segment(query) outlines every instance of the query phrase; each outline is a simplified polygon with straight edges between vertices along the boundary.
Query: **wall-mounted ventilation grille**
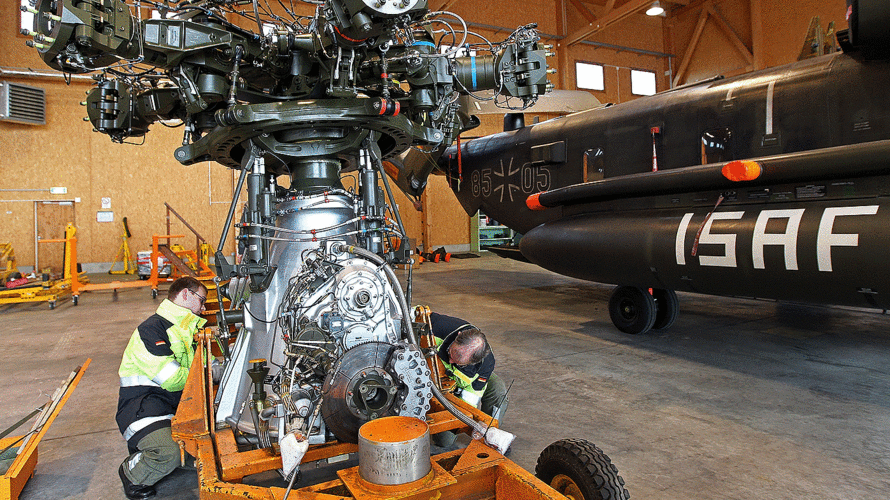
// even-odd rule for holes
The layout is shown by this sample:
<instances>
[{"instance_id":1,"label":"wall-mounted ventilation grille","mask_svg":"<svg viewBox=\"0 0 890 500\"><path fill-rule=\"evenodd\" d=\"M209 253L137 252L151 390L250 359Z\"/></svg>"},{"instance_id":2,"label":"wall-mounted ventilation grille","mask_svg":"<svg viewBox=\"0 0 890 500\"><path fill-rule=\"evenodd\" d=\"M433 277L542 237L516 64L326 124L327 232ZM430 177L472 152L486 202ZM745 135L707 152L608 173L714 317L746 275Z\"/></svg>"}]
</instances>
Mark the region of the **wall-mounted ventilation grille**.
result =
<instances>
[{"instance_id":1,"label":"wall-mounted ventilation grille","mask_svg":"<svg viewBox=\"0 0 890 500\"><path fill-rule=\"evenodd\" d=\"M46 105L45 90L41 88L28 86L16 83L0 81L0 120L27 124L46 125Z\"/></svg>"}]
</instances>

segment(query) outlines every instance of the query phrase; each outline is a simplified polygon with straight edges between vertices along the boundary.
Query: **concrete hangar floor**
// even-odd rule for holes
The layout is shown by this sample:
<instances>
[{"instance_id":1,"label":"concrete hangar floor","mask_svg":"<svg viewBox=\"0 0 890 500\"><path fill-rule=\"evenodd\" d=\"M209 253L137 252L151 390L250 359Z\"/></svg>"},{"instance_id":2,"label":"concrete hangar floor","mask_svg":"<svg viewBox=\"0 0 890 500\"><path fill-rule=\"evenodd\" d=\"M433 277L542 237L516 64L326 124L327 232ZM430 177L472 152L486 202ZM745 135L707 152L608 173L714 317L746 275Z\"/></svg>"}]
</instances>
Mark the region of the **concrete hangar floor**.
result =
<instances>
[{"instance_id":1,"label":"concrete hangar floor","mask_svg":"<svg viewBox=\"0 0 890 500\"><path fill-rule=\"evenodd\" d=\"M630 337L613 329L606 306L611 287L558 276L530 265L487 256L419 266L415 273L414 302L470 320L487 333L497 357L497 373L512 384L510 408L502 427L517 435L510 458L532 472L540 452L555 440L574 436L594 442L610 456L624 478L633 499L886 499L890 491L890 337L887 316L873 312L681 294L681 316L671 330ZM21 499L124 499L116 471L127 450L114 422L120 357L132 329L157 307L146 290L120 291L116 301L110 291L85 294L76 308L69 300L50 311L45 304L0 306L3 330L0 340L0 429L9 426L45 400L69 372L90 356L94 362L42 443L36 471ZM158 486L159 498L180 499L197 498L197 479L193 470L178 470Z\"/></svg>"}]
</instances>

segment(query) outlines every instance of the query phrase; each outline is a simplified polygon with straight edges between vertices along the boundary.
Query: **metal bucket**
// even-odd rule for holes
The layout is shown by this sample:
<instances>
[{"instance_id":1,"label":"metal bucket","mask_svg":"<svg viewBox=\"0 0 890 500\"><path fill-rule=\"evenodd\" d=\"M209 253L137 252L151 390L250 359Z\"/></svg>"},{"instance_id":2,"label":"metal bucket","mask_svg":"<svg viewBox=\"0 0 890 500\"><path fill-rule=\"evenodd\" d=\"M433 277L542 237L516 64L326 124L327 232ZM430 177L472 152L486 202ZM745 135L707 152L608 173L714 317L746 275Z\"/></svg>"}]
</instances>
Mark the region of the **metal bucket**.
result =
<instances>
[{"instance_id":1,"label":"metal bucket","mask_svg":"<svg viewBox=\"0 0 890 500\"><path fill-rule=\"evenodd\" d=\"M401 485L422 479L431 472L429 428L425 421L413 417L391 416L370 421L362 425L358 434L359 458L359 474L361 478L370 483L378 485Z\"/></svg>"}]
</instances>

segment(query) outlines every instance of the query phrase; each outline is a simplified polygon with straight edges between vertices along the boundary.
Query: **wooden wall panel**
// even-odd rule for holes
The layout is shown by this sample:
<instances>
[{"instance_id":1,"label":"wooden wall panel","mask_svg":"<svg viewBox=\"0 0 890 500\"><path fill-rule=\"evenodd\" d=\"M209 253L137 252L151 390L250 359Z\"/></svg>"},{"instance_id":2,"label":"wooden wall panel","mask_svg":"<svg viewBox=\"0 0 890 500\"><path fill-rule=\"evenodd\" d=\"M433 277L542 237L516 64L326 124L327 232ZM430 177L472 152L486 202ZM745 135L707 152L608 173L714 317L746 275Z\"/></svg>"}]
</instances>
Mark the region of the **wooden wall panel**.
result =
<instances>
[{"instance_id":1,"label":"wooden wall panel","mask_svg":"<svg viewBox=\"0 0 890 500\"><path fill-rule=\"evenodd\" d=\"M765 68L787 64L796 61L804 42L812 16L820 16L824 29L833 20L837 30L846 29L846 0L804 0L793 2L777 0L761 0L761 15L760 22L764 40L763 61ZM748 64L713 19L709 19L698 43L682 83L696 81L720 74L731 75L744 72ZM709 0L715 9L723 16L736 34L748 48L752 49L752 24L758 21L751 19L751 0ZM668 23L670 50L682 58L688 48L697 24L704 1L693 4ZM676 72L679 60L673 65Z\"/></svg>"},{"instance_id":2,"label":"wooden wall panel","mask_svg":"<svg viewBox=\"0 0 890 500\"><path fill-rule=\"evenodd\" d=\"M37 228L41 241L65 239L66 228L69 223L76 225L73 203L67 202L39 202L37 206ZM51 241L38 243L38 271L54 275L63 275L64 267L65 243L59 243Z\"/></svg>"},{"instance_id":3,"label":"wooden wall panel","mask_svg":"<svg viewBox=\"0 0 890 500\"><path fill-rule=\"evenodd\" d=\"M541 33L557 34L557 21L555 16L556 4L555 0L512 0L508 2L480 2L473 0L457 0L448 10L462 16L465 21L498 26L506 28L511 31L517 27L536 22ZM429 3L432 9L444 3L441 1L434 0ZM499 40L508 35L510 31L500 33ZM480 31L474 27L471 31Z\"/></svg>"},{"instance_id":4,"label":"wooden wall panel","mask_svg":"<svg viewBox=\"0 0 890 500\"><path fill-rule=\"evenodd\" d=\"M449 188L447 179L443 176L431 176L428 184L426 197L427 203L423 208L427 212L430 230L430 251L442 246L469 242L469 219Z\"/></svg>"},{"instance_id":5,"label":"wooden wall panel","mask_svg":"<svg viewBox=\"0 0 890 500\"><path fill-rule=\"evenodd\" d=\"M83 200L89 193L91 148L89 139L91 128L82 122L83 110L78 104L88 86L75 84L69 87L60 82L25 80L19 82L46 89L47 105L47 125L37 126L0 122L0 190L39 189L44 191L0 192L0 200L72 200L79 197ZM17 201L0 202L0 210L11 213L10 227L4 224L0 238L12 241L20 265L32 266L34 261L34 203ZM68 188L65 195L50 195L49 188L54 186ZM75 203L75 209L78 221L85 219L81 203ZM87 237L81 247L89 245ZM80 233L85 236L89 231Z\"/></svg>"},{"instance_id":6,"label":"wooden wall panel","mask_svg":"<svg viewBox=\"0 0 890 500\"><path fill-rule=\"evenodd\" d=\"M690 63L680 83L693 82L719 75L726 75L744 72L749 63L733 44L730 38L719 26L713 16L709 14L697 45L693 49ZM722 16L733 31L750 50L751 46L751 24L749 0L726 0L713 3L715 12ZM669 25L673 40L672 48L678 56L674 63L673 70L676 74L683 58L687 56L691 39L700 19L701 9L691 9L684 14L676 17Z\"/></svg>"},{"instance_id":7,"label":"wooden wall panel","mask_svg":"<svg viewBox=\"0 0 890 500\"><path fill-rule=\"evenodd\" d=\"M570 46L557 42L557 52L569 52L564 58L570 66L557 68L561 72L565 72L564 79L568 90L577 90L576 83L575 62L588 62L604 65L604 91L588 91L604 103L609 102L617 103L639 98L630 92L630 69L635 69L655 72L658 91L668 89L669 81L665 74L669 66L668 58L595 46L581 43ZM663 18L646 16L642 13L631 16L601 32L588 37L588 41L658 53L665 53L664 40L662 32ZM566 5L567 23L566 28L569 33L588 25L588 21L570 4ZM557 58L550 58L550 64L557 64ZM553 77L553 83L558 85L559 78Z\"/></svg>"},{"instance_id":8,"label":"wooden wall panel","mask_svg":"<svg viewBox=\"0 0 890 500\"><path fill-rule=\"evenodd\" d=\"M12 244L15 253L17 266L33 266L34 260L34 204L30 202L1 202L0 207L0 242ZM9 193L0 193L3 199L9 199Z\"/></svg>"},{"instance_id":9,"label":"wooden wall panel","mask_svg":"<svg viewBox=\"0 0 890 500\"><path fill-rule=\"evenodd\" d=\"M794 62L800 53L812 17L819 16L823 29L827 28L829 22L834 21L836 30L847 29L846 14L847 9L845 0L797 0L793 2L778 0L762 0L762 28L765 34L765 57L764 61L767 67L777 66Z\"/></svg>"}]
</instances>

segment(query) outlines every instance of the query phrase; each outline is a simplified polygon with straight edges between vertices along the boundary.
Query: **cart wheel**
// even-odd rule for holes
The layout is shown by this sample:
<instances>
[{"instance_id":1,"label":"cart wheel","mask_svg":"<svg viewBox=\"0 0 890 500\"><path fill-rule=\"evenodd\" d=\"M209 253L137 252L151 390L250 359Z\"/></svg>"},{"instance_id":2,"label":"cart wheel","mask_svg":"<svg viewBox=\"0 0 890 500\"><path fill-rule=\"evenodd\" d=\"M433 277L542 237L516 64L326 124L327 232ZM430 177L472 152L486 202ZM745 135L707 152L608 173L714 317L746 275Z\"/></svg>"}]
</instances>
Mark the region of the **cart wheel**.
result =
<instances>
[{"instance_id":1,"label":"cart wheel","mask_svg":"<svg viewBox=\"0 0 890 500\"><path fill-rule=\"evenodd\" d=\"M158 295L158 293L157 289L152 289L152 299L156 299Z\"/></svg>"},{"instance_id":2,"label":"cart wheel","mask_svg":"<svg viewBox=\"0 0 890 500\"><path fill-rule=\"evenodd\" d=\"M624 486L625 482L607 455L592 443L582 439L564 439L549 445L539 456L535 472L536 476L560 493L574 500L625 500L630 498L628 491Z\"/></svg>"},{"instance_id":3,"label":"cart wheel","mask_svg":"<svg viewBox=\"0 0 890 500\"><path fill-rule=\"evenodd\" d=\"M72 302L74 306L77 306L79 301L79 296L76 295L72 297Z\"/></svg>"},{"instance_id":4,"label":"cart wheel","mask_svg":"<svg viewBox=\"0 0 890 500\"><path fill-rule=\"evenodd\" d=\"M54 309L56 304L55 301L49 301L48 304L49 304L49 308L52 310Z\"/></svg>"}]
</instances>

